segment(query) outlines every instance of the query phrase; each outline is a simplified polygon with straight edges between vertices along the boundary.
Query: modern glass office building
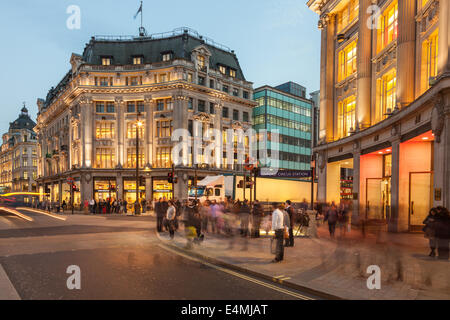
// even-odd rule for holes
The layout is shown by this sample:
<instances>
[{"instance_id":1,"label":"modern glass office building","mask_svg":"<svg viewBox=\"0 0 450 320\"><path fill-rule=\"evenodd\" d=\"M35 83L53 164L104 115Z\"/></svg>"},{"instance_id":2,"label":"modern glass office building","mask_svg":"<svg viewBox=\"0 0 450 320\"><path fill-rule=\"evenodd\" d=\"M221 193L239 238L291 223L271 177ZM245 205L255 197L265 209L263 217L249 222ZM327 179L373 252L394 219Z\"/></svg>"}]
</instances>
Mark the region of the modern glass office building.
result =
<instances>
[{"instance_id":1,"label":"modern glass office building","mask_svg":"<svg viewBox=\"0 0 450 320\"><path fill-rule=\"evenodd\" d=\"M291 170L310 170L311 152L312 120L312 101L305 98L305 88L293 82L289 82L288 85L284 84L277 87L265 86L255 89L254 94L254 99L259 105L253 109L253 126L256 131L265 129L269 132L277 128L279 135L279 165L280 169Z\"/></svg>"}]
</instances>

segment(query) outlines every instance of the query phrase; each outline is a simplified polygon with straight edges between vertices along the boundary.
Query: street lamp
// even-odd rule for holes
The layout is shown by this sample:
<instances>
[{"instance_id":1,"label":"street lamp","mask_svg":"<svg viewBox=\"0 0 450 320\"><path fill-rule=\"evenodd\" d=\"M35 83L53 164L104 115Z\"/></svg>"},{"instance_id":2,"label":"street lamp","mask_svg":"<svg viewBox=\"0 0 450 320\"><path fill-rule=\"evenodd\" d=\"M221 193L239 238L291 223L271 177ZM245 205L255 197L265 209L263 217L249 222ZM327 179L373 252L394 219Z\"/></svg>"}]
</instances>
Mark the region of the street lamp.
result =
<instances>
[{"instance_id":1,"label":"street lamp","mask_svg":"<svg viewBox=\"0 0 450 320\"><path fill-rule=\"evenodd\" d=\"M135 210L135 214L138 215L140 214L140 209L139 196L140 188L139 169L139 154L140 156L139 149L139 132L143 125L143 123L139 118L141 114L139 110L138 110L137 114L136 129L136 193Z\"/></svg>"}]
</instances>

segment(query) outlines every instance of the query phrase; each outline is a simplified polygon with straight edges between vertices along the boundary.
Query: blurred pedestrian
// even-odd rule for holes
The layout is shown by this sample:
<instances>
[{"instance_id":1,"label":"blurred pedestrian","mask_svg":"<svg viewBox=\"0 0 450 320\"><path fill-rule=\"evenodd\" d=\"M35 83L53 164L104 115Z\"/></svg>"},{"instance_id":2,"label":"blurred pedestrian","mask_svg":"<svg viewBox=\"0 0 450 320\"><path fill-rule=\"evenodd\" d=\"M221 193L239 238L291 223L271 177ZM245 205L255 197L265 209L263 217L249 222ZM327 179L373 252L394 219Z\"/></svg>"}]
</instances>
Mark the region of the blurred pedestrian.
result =
<instances>
[{"instance_id":1,"label":"blurred pedestrian","mask_svg":"<svg viewBox=\"0 0 450 320\"><path fill-rule=\"evenodd\" d=\"M436 255L436 220L437 210L436 208L432 208L423 223L426 226L422 229L425 233L425 237L429 239L429 244L431 251L429 255L431 257L435 257Z\"/></svg>"},{"instance_id":2,"label":"blurred pedestrian","mask_svg":"<svg viewBox=\"0 0 450 320\"><path fill-rule=\"evenodd\" d=\"M441 207L437 207L437 211L435 225L435 236L437 241L438 255L438 259L447 260L449 259L450 231L450 215L449 211L445 208L440 206Z\"/></svg>"},{"instance_id":3,"label":"blurred pedestrian","mask_svg":"<svg viewBox=\"0 0 450 320\"><path fill-rule=\"evenodd\" d=\"M167 211L166 216L170 238L173 239L175 234L175 227L176 229L175 223L176 213L176 209L172 200L171 199L168 203L168 207Z\"/></svg>"},{"instance_id":4,"label":"blurred pedestrian","mask_svg":"<svg viewBox=\"0 0 450 320\"><path fill-rule=\"evenodd\" d=\"M326 211L324 221L327 221L328 223L329 231L331 239L332 238L334 238L335 234L336 224L338 220L338 212L335 204L333 203L330 208Z\"/></svg>"},{"instance_id":5,"label":"blurred pedestrian","mask_svg":"<svg viewBox=\"0 0 450 320\"><path fill-rule=\"evenodd\" d=\"M255 200L252 210L252 237L259 238L260 236L261 223L264 216L264 211L262 206L258 200Z\"/></svg>"},{"instance_id":6,"label":"blurred pedestrian","mask_svg":"<svg viewBox=\"0 0 450 320\"><path fill-rule=\"evenodd\" d=\"M279 208L278 203L272 203L272 210L273 208L272 217L272 229L275 233L276 245L276 255L274 260L271 261L274 263L281 262L284 258L284 250L283 241L285 228L284 225L284 216L283 212Z\"/></svg>"},{"instance_id":7,"label":"blurred pedestrian","mask_svg":"<svg viewBox=\"0 0 450 320\"><path fill-rule=\"evenodd\" d=\"M292 205L292 202L289 200L287 200L285 206L286 204L286 208L285 211L287 212L289 220L289 225L288 229L289 235L288 239L286 239L286 247L294 247L294 237L293 230L295 222L295 210ZM306 200L303 201L305 202L307 206Z\"/></svg>"}]
</instances>

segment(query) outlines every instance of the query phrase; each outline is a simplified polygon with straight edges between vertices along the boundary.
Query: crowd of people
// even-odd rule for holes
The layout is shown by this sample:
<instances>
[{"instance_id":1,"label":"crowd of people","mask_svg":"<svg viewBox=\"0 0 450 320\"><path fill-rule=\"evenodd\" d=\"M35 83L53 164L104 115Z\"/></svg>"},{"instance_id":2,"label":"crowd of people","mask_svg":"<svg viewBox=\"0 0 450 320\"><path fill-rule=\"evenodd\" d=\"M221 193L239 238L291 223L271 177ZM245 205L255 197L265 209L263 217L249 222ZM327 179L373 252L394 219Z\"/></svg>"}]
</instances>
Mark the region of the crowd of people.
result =
<instances>
[{"instance_id":1,"label":"crowd of people","mask_svg":"<svg viewBox=\"0 0 450 320\"><path fill-rule=\"evenodd\" d=\"M230 238L230 249L233 248L234 240L236 236L244 237L244 251L247 243L245 239L261 237L260 230L265 230L267 234L271 230L275 232L276 244L276 256L273 262L282 261L284 256L284 247L294 247L294 225L299 222L297 212L289 199L284 204L273 204L271 209L266 211L261 203L257 200L251 203L247 200L241 201L228 198L222 201L208 200L202 202L194 200L184 201L172 200L168 201L164 198L160 198L154 205L157 222L157 229L159 233L167 231L173 240L176 231L180 229L180 223L184 225L184 230L187 241L186 247L190 249L195 244L199 244L204 240L205 234L212 233ZM305 209L308 207L300 205ZM305 220L301 219L300 223Z\"/></svg>"}]
</instances>

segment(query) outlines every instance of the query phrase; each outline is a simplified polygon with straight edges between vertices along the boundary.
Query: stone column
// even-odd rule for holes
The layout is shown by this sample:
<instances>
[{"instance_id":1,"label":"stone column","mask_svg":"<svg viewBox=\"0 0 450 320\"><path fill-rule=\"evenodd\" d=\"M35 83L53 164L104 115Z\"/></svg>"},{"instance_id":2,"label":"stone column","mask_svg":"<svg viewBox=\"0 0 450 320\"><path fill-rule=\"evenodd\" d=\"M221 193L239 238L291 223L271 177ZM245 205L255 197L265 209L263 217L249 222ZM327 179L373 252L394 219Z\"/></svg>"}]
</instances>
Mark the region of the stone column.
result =
<instances>
[{"instance_id":1,"label":"stone column","mask_svg":"<svg viewBox=\"0 0 450 320\"><path fill-rule=\"evenodd\" d=\"M93 108L94 108L91 99L83 98L80 103L81 111L81 119L80 123L82 130L81 129L82 137L81 135L82 147L82 156L83 154L82 163L82 167L87 168L92 167L93 153Z\"/></svg>"},{"instance_id":2,"label":"stone column","mask_svg":"<svg viewBox=\"0 0 450 320\"><path fill-rule=\"evenodd\" d=\"M184 171L176 170L176 175L178 178L178 183L174 185L175 197L176 198L180 200L180 201L187 200L188 196L188 179L189 177L188 172Z\"/></svg>"},{"instance_id":3,"label":"stone column","mask_svg":"<svg viewBox=\"0 0 450 320\"><path fill-rule=\"evenodd\" d=\"M80 184L81 192L81 200L82 206L84 205L84 201L86 200L90 201L93 197L93 190L92 177L90 173L83 173L81 176Z\"/></svg>"},{"instance_id":4,"label":"stone column","mask_svg":"<svg viewBox=\"0 0 450 320\"><path fill-rule=\"evenodd\" d=\"M62 199L63 187L63 183L60 179L60 181L58 181L58 191L59 193L57 201L59 201L60 204L62 204Z\"/></svg>"},{"instance_id":5,"label":"stone column","mask_svg":"<svg viewBox=\"0 0 450 320\"><path fill-rule=\"evenodd\" d=\"M181 91L180 93L174 96L173 98L174 102L173 119L173 130L182 129L187 130L188 128L188 97L184 96ZM186 156L186 155L183 154L183 162Z\"/></svg>"},{"instance_id":6,"label":"stone column","mask_svg":"<svg viewBox=\"0 0 450 320\"><path fill-rule=\"evenodd\" d=\"M151 95L144 97L144 99L146 116L145 131L146 154L145 157L145 164L153 165L153 142L154 136L153 129L154 131L153 124L153 119L154 107L155 103L152 99Z\"/></svg>"},{"instance_id":7,"label":"stone column","mask_svg":"<svg viewBox=\"0 0 450 320\"><path fill-rule=\"evenodd\" d=\"M151 202L153 199L153 190L152 177L150 176L148 177L146 177L146 199L147 203Z\"/></svg>"},{"instance_id":8,"label":"stone column","mask_svg":"<svg viewBox=\"0 0 450 320\"><path fill-rule=\"evenodd\" d=\"M441 206L448 208L450 207L450 92L446 96L439 94L436 96L432 116L432 129L435 136L434 147L434 153L433 157L434 161L434 176L433 205L434 207ZM436 192L440 193L441 197L436 197Z\"/></svg>"},{"instance_id":9,"label":"stone column","mask_svg":"<svg viewBox=\"0 0 450 320\"><path fill-rule=\"evenodd\" d=\"M449 57L450 55L450 1L446 0L439 0L439 26L438 61L438 73L441 74L450 72L450 61Z\"/></svg>"},{"instance_id":10,"label":"stone column","mask_svg":"<svg viewBox=\"0 0 450 320\"><path fill-rule=\"evenodd\" d=\"M116 151L117 155L117 163L118 167L123 167L124 163L124 148L125 134L125 130L124 111L125 105L124 101L122 97L116 97L115 101L117 106L117 110L116 125L117 131L116 135L117 147Z\"/></svg>"},{"instance_id":11,"label":"stone column","mask_svg":"<svg viewBox=\"0 0 450 320\"><path fill-rule=\"evenodd\" d=\"M325 138L327 143L334 140L334 89L335 61L335 15L330 15L323 20L326 25L326 27L322 33L322 69L325 68L325 70L321 70L321 76L325 78L321 84L321 94L320 117L321 128L320 132L320 136ZM324 60L326 62L324 68L323 64ZM322 92L322 85L324 89ZM326 43L325 48L323 45Z\"/></svg>"},{"instance_id":12,"label":"stone column","mask_svg":"<svg viewBox=\"0 0 450 320\"><path fill-rule=\"evenodd\" d=\"M397 107L402 108L407 106L416 99L414 95L415 81L415 38L416 28L415 24L416 6L416 1L398 1L398 30L397 63Z\"/></svg>"},{"instance_id":13,"label":"stone column","mask_svg":"<svg viewBox=\"0 0 450 320\"><path fill-rule=\"evenodd\" d=\"M392 142L392 162L391 185L391 210L390 217L388 223L388 232L399 232L399 207L400 203L399 198L400 162L400 138L395 138Z\"/></svg>"},{"instance_id":14,"label":"stone column","mask_svg":"<svg viewBox=\"0 0 450 320\"><path fill-rule=\"evenodd\" d=\"M327 200L327 162L326 153L324 152L320 152L318 158L318 171L317 173L318 177L318 181L317 200L319 202L326 202Z\"/></svg>"},{"instance_id":15,"label":"stone column","mask_svg":"<svg viewBox=\"0 0 450 320\"><path fill-rule=\"evenodd\" d=\"M120 199L124 200L124 193L123 178L121 173L117 173L116 180L117 195L118 199Z\"/></svg>"},{"instance_id":16,"label":"stone column","mask_svg":"<svg viewBox=\"0 0 450 320\"><path fill-rule=\"evenodd\" d=\"M358 35L357 58L357 101L356 118L359 128L362 129L369 127L371 123L371 84L372 64L371 60L372 40L372 30L368 28L367 24L365 22L369 20L371 14L367 12L368 7L372 5L372 0L360 0L359 11L359 15L360 19Z\"/></svg>"}]
</instances>

